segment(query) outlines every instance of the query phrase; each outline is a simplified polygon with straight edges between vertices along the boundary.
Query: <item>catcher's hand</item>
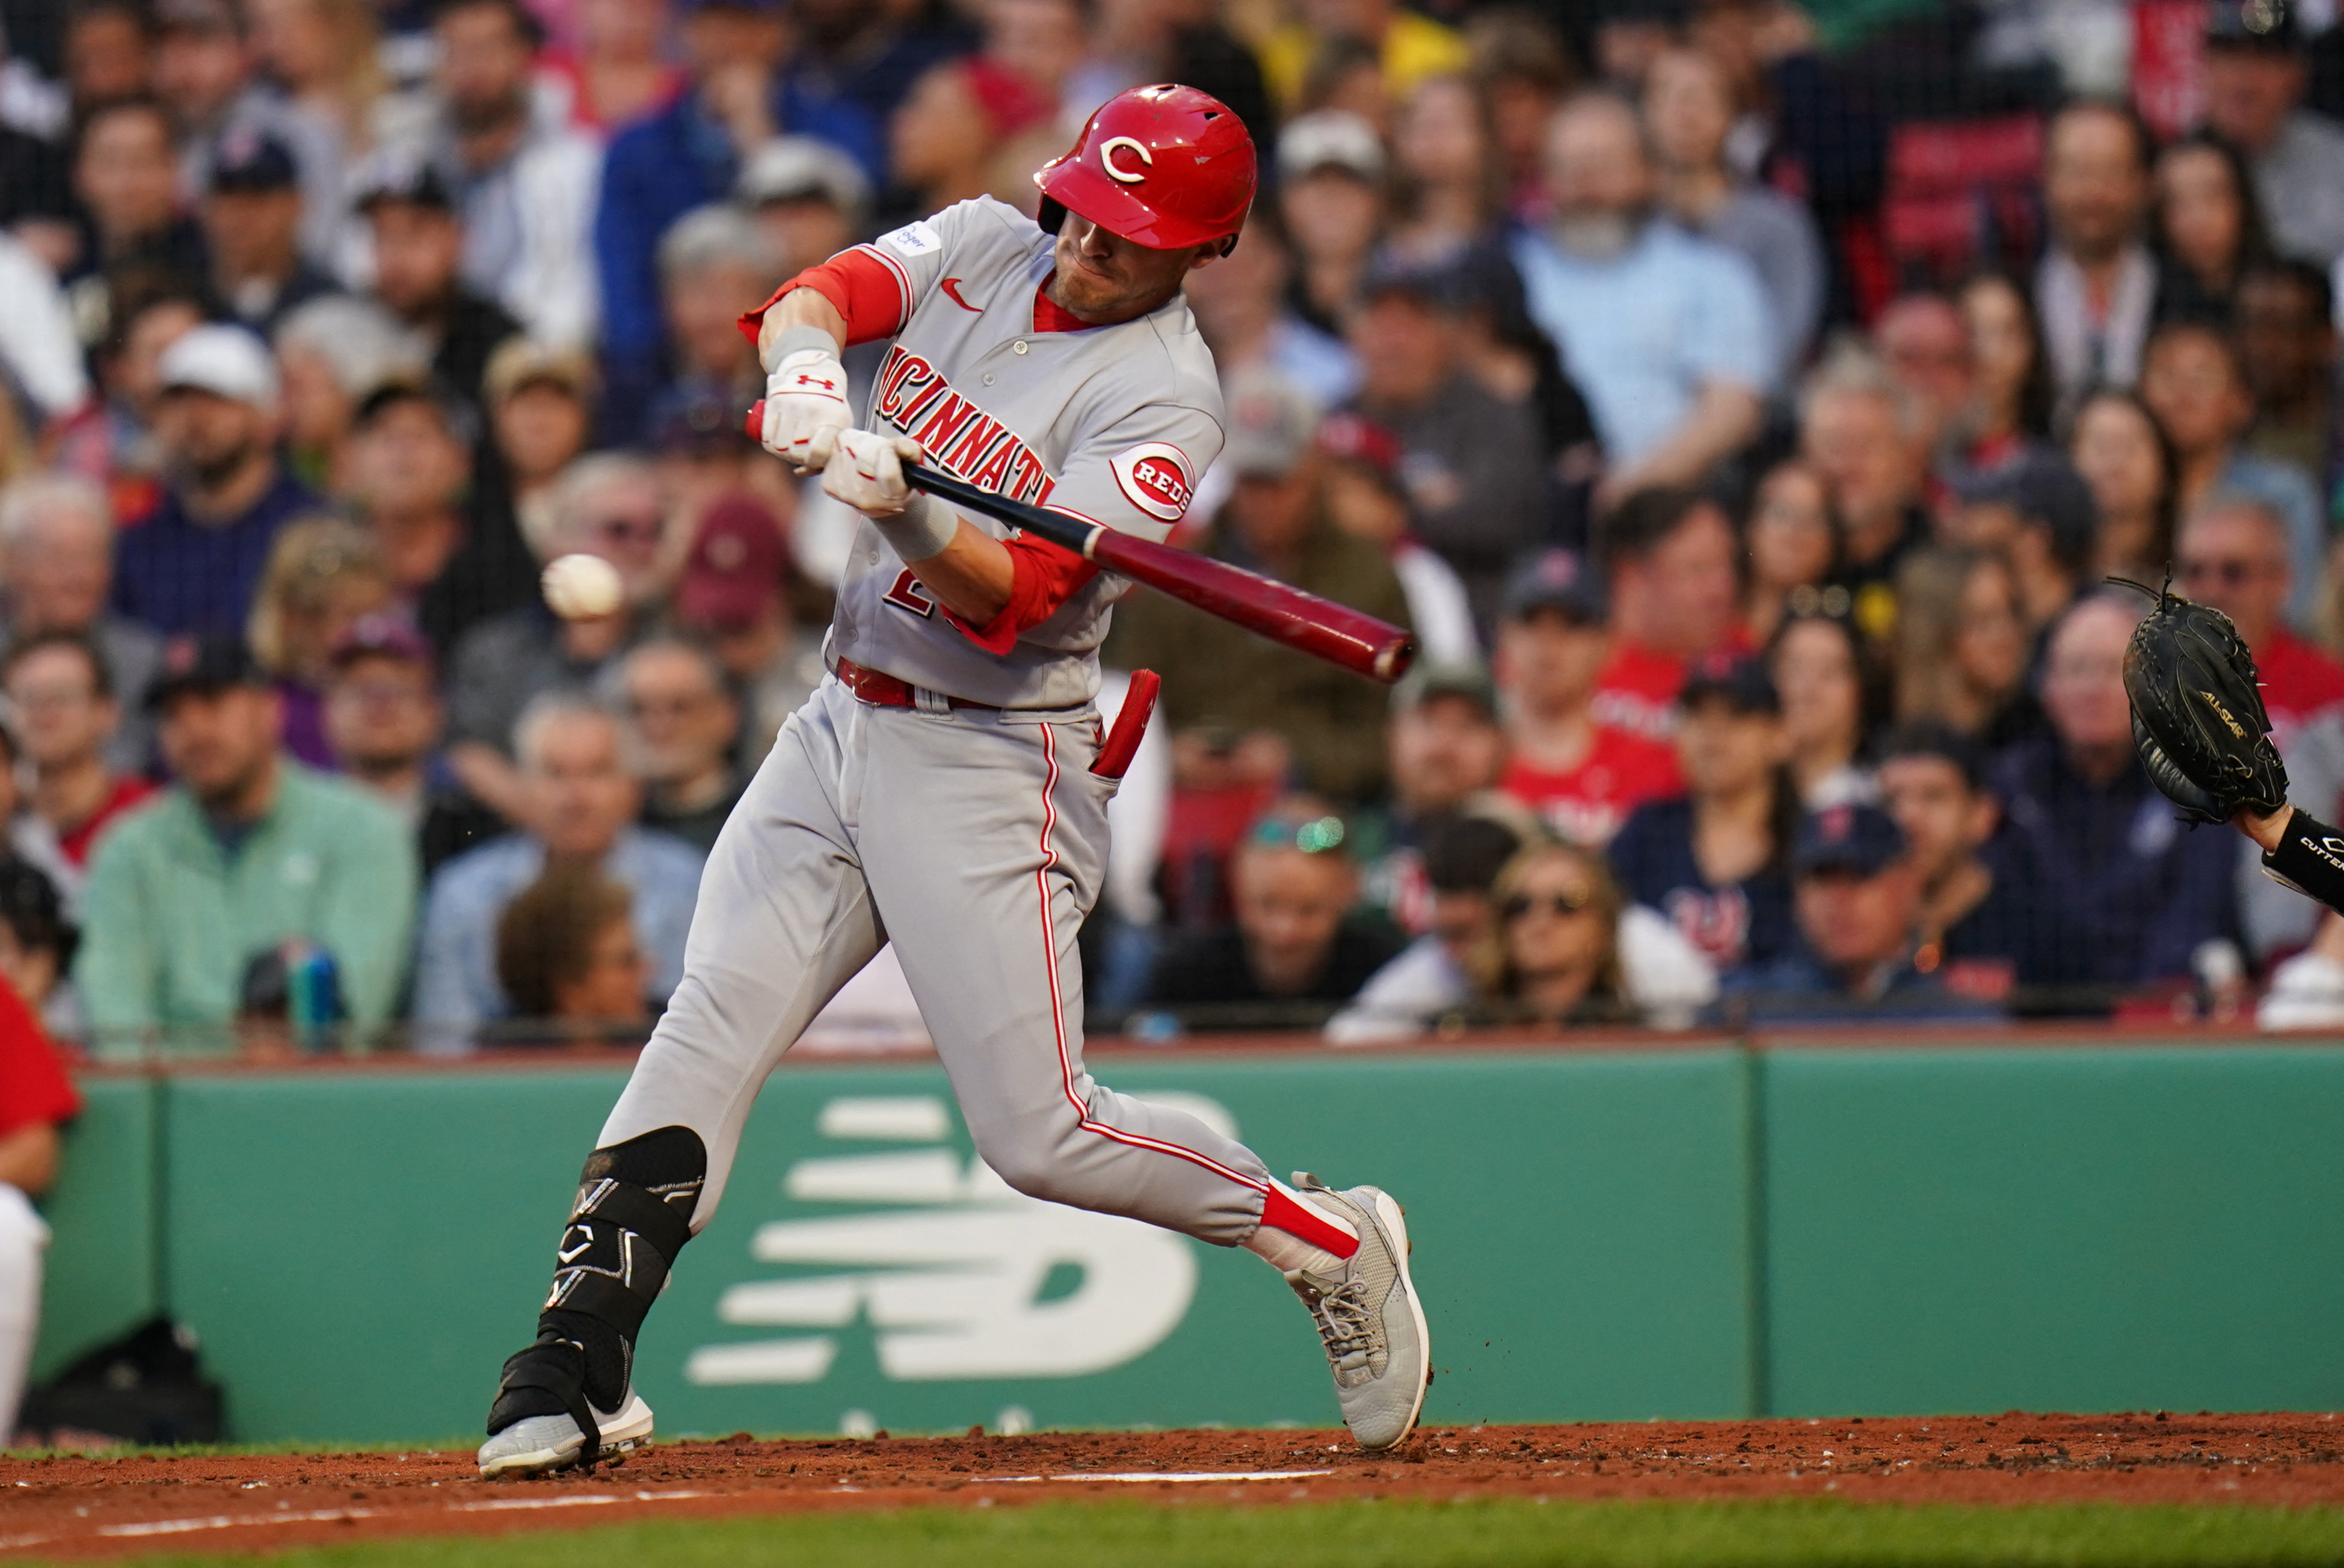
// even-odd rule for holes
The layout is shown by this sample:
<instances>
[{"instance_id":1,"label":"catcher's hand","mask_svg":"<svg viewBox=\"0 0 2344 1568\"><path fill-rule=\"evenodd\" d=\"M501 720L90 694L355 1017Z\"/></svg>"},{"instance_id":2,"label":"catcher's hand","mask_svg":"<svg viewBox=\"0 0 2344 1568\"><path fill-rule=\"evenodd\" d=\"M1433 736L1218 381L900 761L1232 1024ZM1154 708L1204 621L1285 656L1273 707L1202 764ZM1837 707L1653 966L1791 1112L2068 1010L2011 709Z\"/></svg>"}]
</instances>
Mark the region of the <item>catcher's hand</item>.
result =
<instances>
[{"instance_id":1,"label":"catcher's hand","mask_svg":"<svg viewBox=\"0 0 2344 1568\"><path fill-rule=\"evenodd\" d=\"M2269 727L2252 657L2230 620L2219 611L2172 595L2168 590L2156 593L2157 606L2134 632L2123 664L2137 752L2151 781L2189 816L2208 822L2227 822L2242 810L2268 815L2285 805L2288 785L2285 767L2268 733Z\"/></svg>"}]
</instances>

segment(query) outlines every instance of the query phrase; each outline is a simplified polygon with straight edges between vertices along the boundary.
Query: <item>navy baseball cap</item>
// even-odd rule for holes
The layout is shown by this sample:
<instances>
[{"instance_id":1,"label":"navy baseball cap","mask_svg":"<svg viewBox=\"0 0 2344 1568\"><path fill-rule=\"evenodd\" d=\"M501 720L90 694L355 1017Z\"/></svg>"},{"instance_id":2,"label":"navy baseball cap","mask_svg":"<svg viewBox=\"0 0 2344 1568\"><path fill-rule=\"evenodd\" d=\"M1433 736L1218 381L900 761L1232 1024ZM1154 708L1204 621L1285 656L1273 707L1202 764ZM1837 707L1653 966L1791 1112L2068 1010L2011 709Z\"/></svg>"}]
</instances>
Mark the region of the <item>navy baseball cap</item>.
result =
<instances>
[{"instance_id":1,"label":"navy baseball cap","mask_svg":"<svg viewBox=\"0 0 2344 1568\"><path fill-rule=\"evenodd\" d=\"M2203 40L2211 47L2286 54L2303 47L2303 32L2290 0L2216 0L2208 8Z\"/></svg>"},{"instance_id":2,"label":"navy baseball cap","mask_svg":"<svg viewBox=\"0 0 2344 1568\"><path fill-rule=\"evenodd\" d=\"M1608 623L1610 608L1608 586L1601 570L1579 553L1556 548L1543 552L1519 567L1508 582L1500 604L1501 620L1521 621L1541 611L1559 611L1583 625L1601 627Z\"/></svg>"},{"instance_id":3,"label":"navy baseball cap","mask_svg":"<svg viewBox=\"0 0 2344 1568\"><path fill-rule=\"evenodd\" d=\"M1795 877L1842 871L1868 878L1899 860L1906 852L1906 841L1901 829L1888 814L1875 806L1842 803L1806 814L1800 824L1790 861Z\"/></svg>"},{"instance_id":4,"label":"navy baseball cap","mask_svg":"<svg viewBox=\"0 0 2344 1568\"><path fill-rule=\"evenodd\" d=\"M1679 704L1686 708L1708 698L1718 698L1741 713L1779 713L1781 706L1778 691L1764 663L1757 657L1717 651L1695 663L1688 672L1679 693Z\"/></svg>"},{"instance_id":5,"label":"navy baseball cap","mask_svg":"<svg viewBox=\"0 0 2344 1568\"><path fill-rule=\"evenodd\" d=\"M452 213L457 206L446 181L429 162L404 152L393 151L377 155L362 167L353 180L355 193L352 207L366 214L383 202L399 202L420 207Z\"/></svg>"},{"instance_id":6,"label":"navy baseball cap","mask_svg":"<svg viewBox=\"0 0 2344 1568\"><path fill-rule=\"evenodd\" d=\"M298 170L292 153L279 138L250 126L234 126L217 139L207 188L214 193L270 193L298 189L299 180Z\"/></svg>"},{"instance_id":7,"label":"navy baseball cap","mask_svg":"<svg viewBox=\"0 0 2344 1568\"><path fill-rule=\"evenodd\" d=\"M1358 287L1359 298L1365 303L1393 296L1412 297L1436 311L1459 312L1474 301L1473 279L1454 260L1427 263L1386 248L1373 255Z\"/></svg>"},{"instance_id":8,"label":"navy baseball cap","mask_svg":"<svg viewBox=\"0 0 2344 1568\"><path fill-rule=\"evenodd\" d=\"M146 699L149 711L160 711L177 697L187 694L214 695L237 686L266 688L271 681L240 636L223 632L178 637L166 645L159 673Z\"/></svg>"}]
</instances>

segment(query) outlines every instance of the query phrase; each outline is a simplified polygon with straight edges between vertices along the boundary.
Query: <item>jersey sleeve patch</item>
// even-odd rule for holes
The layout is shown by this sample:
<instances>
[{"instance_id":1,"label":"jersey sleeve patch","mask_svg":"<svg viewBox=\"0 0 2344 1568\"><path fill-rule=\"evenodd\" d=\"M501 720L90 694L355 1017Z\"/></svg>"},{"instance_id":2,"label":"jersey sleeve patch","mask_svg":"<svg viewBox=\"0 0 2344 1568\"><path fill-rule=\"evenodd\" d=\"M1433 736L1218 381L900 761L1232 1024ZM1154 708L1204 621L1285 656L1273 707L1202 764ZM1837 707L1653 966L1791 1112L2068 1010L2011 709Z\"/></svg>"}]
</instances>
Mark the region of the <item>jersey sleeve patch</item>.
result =
<instances>
[{"instance_id":1,"label":"jersey sleeve patch","mask_svg":"<svg viewBox=\"0 0 2344 1568\"><path fill-rule=\"evenodd\" d=\"M1186 455L1177 447L1162 442L1148 442L1131 447L1110 460L1109 466L1124 496L1144 512L1167 523L1179 521L1187 511L1194 496L1195 477Z\"/></svg>"},{"instance_id":2,"label":"jersey sleeve patch","mask_svg":"<svg viewBox=\"0 0 2344 1568\"><path fill-rule=\"evenodd\" d=\"M909 259L941 251L945 243L935 229L924 220L916 220L881 237L877 243Z\"/></svg>"}]
</instances>

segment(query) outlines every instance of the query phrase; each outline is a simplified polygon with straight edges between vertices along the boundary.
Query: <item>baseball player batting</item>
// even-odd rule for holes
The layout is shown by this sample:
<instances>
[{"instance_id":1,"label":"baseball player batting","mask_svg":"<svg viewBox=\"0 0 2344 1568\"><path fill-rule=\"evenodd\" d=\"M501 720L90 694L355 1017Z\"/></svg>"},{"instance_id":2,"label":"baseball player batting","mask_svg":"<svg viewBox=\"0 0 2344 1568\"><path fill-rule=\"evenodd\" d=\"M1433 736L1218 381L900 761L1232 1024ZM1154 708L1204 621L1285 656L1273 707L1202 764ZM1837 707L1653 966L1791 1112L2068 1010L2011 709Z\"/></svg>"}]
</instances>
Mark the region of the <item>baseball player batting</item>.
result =
<instances>
[{"instance_id":1,"label":"baseball player batting","mask_svg":"<svg viewBox=\"0 0 2344 1568\"><path fill-rule=\"evenodd\" d=\"M1121 583L1076 555L910 489L902 465L920 461L976 487L1154 541L1169 531L1225 439L1215 366L1183 299L1183 278L1230 252L1255 194L1256 151L1236 115L1195 88L1160 85L1124 92L1095 113L1074 150L1039 171L1040 225L991 198L963 202L801 273L743 320L769 372L762 444L864 514L825 644L830 676L787 724L711 852L679 986L587 1159L533 1342L506 1361L478 1460L483 1476L560 1471L648 1437L653 1415L630 1384L636 1335L684 1243L712 1218L758 1087L830 996L892 939L982 1158L1020 1192L1251 1250L1279 1270L1314 1317L1346 1422L1362 1448L1390 1448L1413 1429L1429 1380L1429 1343L1400 1206L1374 1186L1334 1191L1301 1172L1281 1184L1256 1154L1184 1113L1116 1095L1084 1069L1078 927L1098 895L1107 852L1106 804L1137 733L1099 734L1096 652ZM845 397L844 347L892 339L859 426Z\"/></svg>"}]
</instances>

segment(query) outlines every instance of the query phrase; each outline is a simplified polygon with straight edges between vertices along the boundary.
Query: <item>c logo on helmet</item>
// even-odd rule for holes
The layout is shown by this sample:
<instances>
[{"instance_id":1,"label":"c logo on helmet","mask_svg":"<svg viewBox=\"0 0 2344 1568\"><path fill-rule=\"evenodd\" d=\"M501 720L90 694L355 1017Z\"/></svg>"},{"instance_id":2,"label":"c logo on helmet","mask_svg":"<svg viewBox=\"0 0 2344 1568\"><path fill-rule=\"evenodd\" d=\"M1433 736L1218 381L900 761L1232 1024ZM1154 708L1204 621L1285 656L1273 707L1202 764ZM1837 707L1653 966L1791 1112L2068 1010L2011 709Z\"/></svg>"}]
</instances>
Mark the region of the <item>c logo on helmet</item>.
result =
<instances>
[{"instance_id":1,"label":"c logo on helmet","mask_svg":"<svg viewBox=\"0 0 2344 1568\"><path fill-rule=\"evenodd\" d=\"M1100 148L1100 161L1110 178L1125 184L1138 183L1147 178L1147 169L1152 167L1152 151L1136 139L1126 135L1108 138ZM1114 157L1118 148L1127 148L1136 153L1144 167L1137 172L1127 171L1116 165Z\"/></svg>"}]
</instances>

